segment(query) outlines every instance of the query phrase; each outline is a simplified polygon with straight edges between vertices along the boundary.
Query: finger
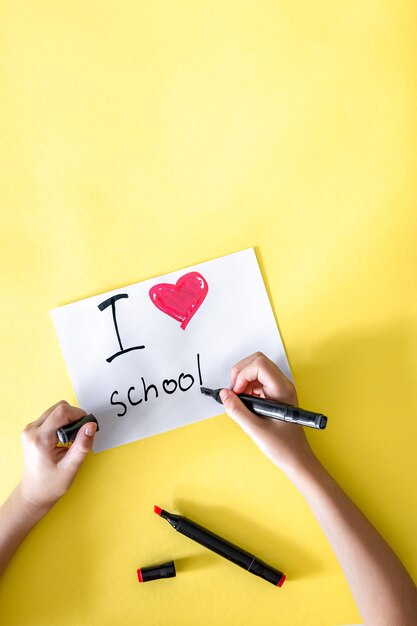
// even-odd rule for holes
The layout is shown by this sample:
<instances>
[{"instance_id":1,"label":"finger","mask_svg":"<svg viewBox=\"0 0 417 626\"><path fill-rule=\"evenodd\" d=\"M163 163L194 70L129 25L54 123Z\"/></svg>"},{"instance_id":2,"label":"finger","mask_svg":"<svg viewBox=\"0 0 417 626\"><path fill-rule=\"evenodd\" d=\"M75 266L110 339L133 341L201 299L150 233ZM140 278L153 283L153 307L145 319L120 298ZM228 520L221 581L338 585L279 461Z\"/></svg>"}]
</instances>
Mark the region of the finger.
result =
<instances>
[{"instance_id":1,"label":"finger","mask_svg":"<svg viewBox=\"0 0 417 626\"><path fill-rule=\"evenodd\" d=\"M58 428L78 420L82 417L86 415L86 412L82 409L65 404L60 404L50 414L43 424L39 427L37 432L39 439L46 448L53 448L57 442L57 437L56 432Z\"/></svg>"},{"instance_id":2,"label":"finger","mask_svg":"<svg viewBox=\"0 0 417 626\"><path fill-rule=\"evenodd\" d=\"M68 406L68 402L65 400L60 400L60 401L56 403L45 411L41 416L32 422L27 424L27 425L24 430L28 430L30 429L37 428L43 424L44 422L49 416L59 405L64 404Z\"/></svg>"},{"instance_id":3,"label":"finger","mask_svg":"<svg viewBox=\"0 0 417 626\"><path fill-rule=\"evenodd\" d=\"M234 393L241 393L241 389L244 389L245 386L252 382L256 382L262 386L265 384L271 384L271 380L274 375L276 377L275 364L262 353L259 353L251 359L247 361L243 367L238 371L233 389Z\"/></svg>"},{"instance_id":4,"label":"finger","mask_svg":"<svg viewBox=\"0 0 417 626\"><path fill-rule=\"evenodd\" d=\"M254 432L260 427L259 421L259 417L252 413L243 403L234 392L229 389L221 389L220 396L226 412L245 432L251 436L253 436Z\"/></svg>"},{"instance_id":5,"label":"finger","mask_svg":"<svg viewBox=\"0 0 417 626\"><path fill-rule=\"evenodd\" d=\"M258 351L242 359L238 362L232 367L231 374L230 387L233 389L235 385L236 379L239 372L248 364L259 356L263 356L262 352Z\"/></svg>"},{"instance_id":6,"label":"finger","mask_svg":"<svg viewBox=\"0 0 417 626\"><path fill-rule=\"evenodd\" d=\"M288 390L289 382L279 368L279 367L264 355L260 355L251 361L238 373L233 390L236 393L241 393L248 383L257 381L263 389L265 396L273 397L278 397L285 394Z\"/></svg>"},{"instance_id":7,"label":"finger","mask_svg":"<svg viewBox=\"0 0 417 626\"><path fill-rule=\"evenodd\" d=\"M265 398L265 394L262 385L260 385L256 383L252 383L252 389L251 394L258 397Z\"/></svg>"},{"instance_id":8,"label":"finger","mask_svg":"<svg viewBox=\"0 0 417 626\"><path fill-rule=\"evenodd\" d=\"M70 471L75 475L88 453L92 447L97 426L95 422L89 422L79 430L73 444L72 445L60 463L60 467Z\"/></svg>"},{"instance_id":9,"label":"finger","mask_svg":"<svg viewBox=\"0 0 417 626\"><path fill-rule=\"evenodd\" d=\"M249 383L248 383L246 387L241 393L252 395L260 397L264 397L264 394L262 385L260 385L258 381L253 381Z\"/></svg>"}]
</instances>

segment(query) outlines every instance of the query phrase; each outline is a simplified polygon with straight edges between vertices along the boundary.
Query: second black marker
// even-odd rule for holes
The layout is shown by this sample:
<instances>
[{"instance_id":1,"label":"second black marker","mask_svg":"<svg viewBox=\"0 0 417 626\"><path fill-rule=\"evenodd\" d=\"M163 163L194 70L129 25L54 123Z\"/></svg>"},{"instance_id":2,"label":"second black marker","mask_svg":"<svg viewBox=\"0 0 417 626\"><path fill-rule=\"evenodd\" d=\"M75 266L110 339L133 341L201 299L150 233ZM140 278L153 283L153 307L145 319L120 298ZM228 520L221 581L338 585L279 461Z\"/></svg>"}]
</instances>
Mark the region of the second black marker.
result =
<instances>
[{"instance_id":1,"label":"second black marker","mask_svg":"<svg viewBox=\"0 0 417 626\"><path fill-rule=\"evenodd\" d=\"M93 414L89 414L74 422L68 424L61 427L56 431L57 437L60 443L64 445L71 443L75 440L77 434L81 427L87 423L92 422L96 423L98 432L99 426L97 420Z\"/></svg>"},{"instance_id":2,"label":"second black marker","mask_svg":"<svg viewBox=\"0 0 417 626\"><path fill-rule=\"evenodd\" d=\"M239 566L251 573L256 575L262 578L276 586L281 587L284 582L286 577L283 573L268 565L253 555L240 548L183 516L170 513L157 506L155 506L153 511L169 522L172 527L179 532Z\"/></svg>"}]
</instances>

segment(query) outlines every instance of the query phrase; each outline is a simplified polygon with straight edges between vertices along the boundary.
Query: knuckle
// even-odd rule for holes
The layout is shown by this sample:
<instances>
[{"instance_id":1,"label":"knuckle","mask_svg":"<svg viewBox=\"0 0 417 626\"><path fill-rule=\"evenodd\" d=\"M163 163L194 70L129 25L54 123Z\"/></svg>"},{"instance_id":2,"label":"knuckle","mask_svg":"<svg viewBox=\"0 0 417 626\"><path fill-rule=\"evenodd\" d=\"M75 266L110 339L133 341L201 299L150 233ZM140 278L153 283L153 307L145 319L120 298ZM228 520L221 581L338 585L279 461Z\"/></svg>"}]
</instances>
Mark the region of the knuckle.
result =
<instances>
[{"instance_id":1,"label":"knuckle","mask_svg":"<svg viewBox=\"0 0 417 626\"><path fill-rule=\"evenodd\" d=\"M24 430L23 430L21 434L21 440L24 445L27 445L30 439L30 435L28 431Z\"/></svg>"},{"instance_id":2,"label":"knuckle","mask_svg":"<svg viewBox=\"0 0 417 626\"><path fill-rule=\"evenodd\" d=\"M259 353L256 358L256 362L261 366L266 364L268 360L266 356L262 353Z\"/></svg>"},{"instance_id":3,"label":"knuckle","mask_svg":"<svg viewBox=\"0 0 417 626\"><path fill-rule=\"evenodd\" d=\"M79 447L79 454L82 460L86 456L90 449L86 443L82 443Z\"/></svg>"},{"instance_id":4,"label":"knuckle","mask_svg":"<svg viewBox=\"0 0 417 626\"><path fill-rule=\"evenodd\" d=\"M69 405L63 401L61 401L55 409L54 412L58 417L63 417L66 415L67 415L69 409Z\"/></svg>"},{"instance_id":5,"label":"knuckle","mask_svg":"<svg viewBox=\"0 0 417 626\"><path fill-rule=\"evenodd\" d=\"M294 384L290 381L289 382L289 392L292 398L295 403L299 403L298 402L297 392Z\"/></svg>"},{"instance_id":6,"label":"knuckle","mask_svg":"<svg viewBox=\"0 0 417 626\"><path fill-rule=\"evenodd\" d=\"M227 399L227 408L230 414L236 415L237 411L238 413L238 408L237 403L235 397L229 395L229 396Z\"/></svg>"},{"instance_id":7,"label":"knuckle","mask_svg":"<svg viewBox=\"0 0 417 626\"><path fill-rule=\"evenodd\" d=\"M29 451L30 450L32 451L38 449L40 446L40 442L39 435L35 433L37 432L31 431L24 431L22 434L22 439L24 446L25 449Z\"/></svg>"},{"instance_id":8,"label":"knuckle","mask_svg":"<svg viewBox=\"0 0 417 626\"><path fill-rule=\"evenodd\" d=\"M32 423L29 423L25 425L22 432L22 435L26 437L30 432L32 427Z\"/></svg>"},{"instance_id":9,"label":"knuckle","mask_svg":"<svg viewBox=\"0 0 417 626\"><path fill-rule=\"evenodd\" d=\"M31 439L31 441L32 445L37 448L41 446L42 442L42 438L40 434L39 433L35 433Z\"/></svg>"},{"instance_id":10,"label":"knuckle","mask_svg":"<svg viewBox=\"0 0 417 626\"><path fill-rule=\"evenodd\" d=\"M227 411L229 415L233 417L236 416L237 411L236 408L236 407L233 402L229 402L227 405Z\"/></svg>"}]
</instances>

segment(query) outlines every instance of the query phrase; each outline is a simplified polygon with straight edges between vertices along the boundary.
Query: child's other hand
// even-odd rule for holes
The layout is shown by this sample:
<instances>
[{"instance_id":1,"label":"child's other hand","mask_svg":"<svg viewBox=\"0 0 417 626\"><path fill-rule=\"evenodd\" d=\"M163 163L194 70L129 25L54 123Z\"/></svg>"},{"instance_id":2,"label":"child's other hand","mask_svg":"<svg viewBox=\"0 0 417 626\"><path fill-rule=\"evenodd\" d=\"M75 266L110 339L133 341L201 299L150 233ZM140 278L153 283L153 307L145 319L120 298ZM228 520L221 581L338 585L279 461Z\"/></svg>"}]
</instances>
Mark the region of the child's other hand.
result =
<instances>
[{"instance_id":1,"label":"child's other hand","mask_svg":"<svg viewBox=\"0 0 417 626\"><path fill-rule=\"evenodd\" d=\"M223 389L220 394L225 410L253 440L260 449L279 467L286 473L296 469L314 457L302 427L298 425L290 424L274 419L261 417L250 412L236 395L242 393L268 398L288 404L299 405L294 385L286 378L277 365L260 352L257 352L239 361L231 370L231 390Z\"/></svg>"},{"instance_id":2,"label":"child's other hand","mask_svg":"<svg viewBox=\"0 0 417 626\"><path fill-rule=\"evenodd\" d=\"M66 492L72 483L79 468L92 446L97 425L93 422L84 425L78 432L76 438L70 448L56 446L57 442L56 430L62 426L78 420L87 414L83 410L69 405L66 401L62 401L51 407L35 421L27 425L24 430L22 436L24 455L24 465L23 476L20 487L22 496L24 500L40 508L49 509Z\"/></svg>"}]
</instances>

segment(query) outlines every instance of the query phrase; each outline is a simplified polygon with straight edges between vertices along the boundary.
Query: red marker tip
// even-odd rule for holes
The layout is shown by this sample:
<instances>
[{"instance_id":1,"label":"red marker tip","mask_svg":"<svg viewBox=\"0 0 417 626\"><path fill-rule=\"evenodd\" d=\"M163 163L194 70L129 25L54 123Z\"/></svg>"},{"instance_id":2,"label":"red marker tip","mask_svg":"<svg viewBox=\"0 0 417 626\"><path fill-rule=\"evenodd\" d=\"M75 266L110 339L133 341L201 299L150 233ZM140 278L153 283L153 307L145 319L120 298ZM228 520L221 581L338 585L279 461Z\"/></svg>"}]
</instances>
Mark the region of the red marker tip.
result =
<instances>
[{"instance_id":1,"label":"red marker tip","mask_svg":"<svg viewBox=\"0 0 417 626\"><path fill-rule=\"evenodd\" d=\"M159 515L161 515L162 511L162 507L161 509L160 507L155 505L154 508L154 512Z\"/></svg>"},{"instance_id":2,"label":"red marker tip","mask_svg":"<svg viewBox=\"0 0 417 626\"><path fill-rule=\"evenodd\" d=\"M283 575L277 585L278 587L282 587L282 586L286 579L286 577L287 576Z\"/></svg>"},{"instance_id":3,"label":"red marker tip","mask_svg":"<svg viewBox=\"0 0 417 626\"><path fill-rule=\"evenodd\" d=\"M138 569L137 572L138 580L139 582L143 582L142 572L141 569Z\"/></svg>"}]
</instances>

